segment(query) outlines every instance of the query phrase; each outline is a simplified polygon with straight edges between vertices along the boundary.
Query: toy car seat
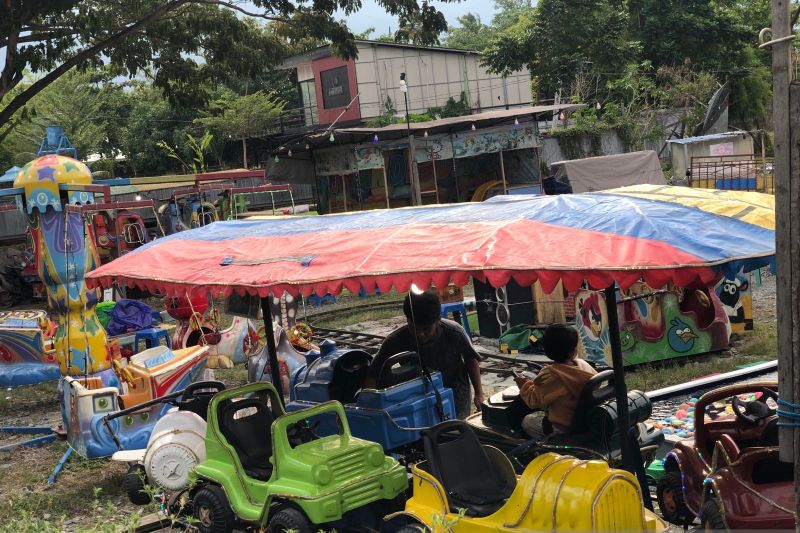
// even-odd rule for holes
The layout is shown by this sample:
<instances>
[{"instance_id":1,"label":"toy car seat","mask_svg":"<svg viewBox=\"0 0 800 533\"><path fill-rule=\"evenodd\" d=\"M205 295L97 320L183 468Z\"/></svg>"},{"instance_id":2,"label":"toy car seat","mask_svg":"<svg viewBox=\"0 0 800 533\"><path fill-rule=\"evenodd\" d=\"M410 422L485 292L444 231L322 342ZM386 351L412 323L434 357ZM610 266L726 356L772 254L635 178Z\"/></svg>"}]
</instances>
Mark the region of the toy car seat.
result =
<instances>
[{"instance_id":1,"label":"toy car seat","mask_svg":"<svg viewBox=\"0 0 800 533\"><path fill-rule=\"evenodd\" d=\"M739 458L741 453L739 447L734 440L729 434L722 434L716 442L714 448L714 452L712 456L712 471L736 462Z\"/></svg>"},{"instance_id":2,"label":"toy car seat","mask_svg":"<svg viewBox=\"0 0 800 533\"><path fill-rule=\"evenodd\" d=\"M777 447L779 444L779 421L778 417L773 417L765 426L757 442L757 447Z\"/></svg>"},{"instance_id":3,"label":"toy car seat","mask_svg":"<svg viewBox=\"0 0 800 533\"><path fill-rule=\"evenodd\" d=\"M218 392L225 390L225 384L219 381L199 381L191 384L185 388L180 398L176 403L180 411L189 411L199 415L202 419L207 421L207 416L208 406L212 397Z\"/></svg>"},{"instance_id":4,"label":"toy car seat","mask_svg":"<svg viewBox=\"0 0 800 533\"><path fill-rule=\"evenodd\" d=\"M471 426L461 420L445 421L421 432L430 472L442 485L446 493L451 512L458 513L461 508L465 509L467 516L488 516L502 507L515 488L516 480L513 468L500 452L493 448L481 445Z\"/></svg>"},{"instance_id":5,"label":"toy car seat","mask_svg":"<svg viewBox=\"0 0 800 533\"><path fill-rule=\"evenodd\" d=\"M416 352L406 351L388 357L381 366L376 382L375 389L382 389L390 387L418 378L422 376L422 370L419 356Z\"/></svg>"},{"instance_id":6,"label":"toy car seat","mask_svg":"<svg viewBox=\"0 0 800 533\"><path fill-rule=\"evenodd\" d=\"M371 361L371 356L366 352L359 350L351 350L345 352L336 360L329 388L330 399L339 401L344 404L355 403L356 393L361 389L368 372Z\"/></svg>"},{"instance_id":7,"label":"toy car seat","mask_svg":"<svg viewBox=\"0 0 800 533\"><path fill-rule=\"evenodd\" d=\"M247 475L258 480L266 481L270 478L273 466L270 460L272 456L272 446L270 430L274 417L264 399L255 397L232 402L221 408L222 412L220 427L222 434L234 448Z\"/></svg>"},{"instance_id":8,"label":"toy car seat","mask_svg":"<svg viewBox=\"0 0 800 533\"><path fill-rule=\"evenodd\" d=\"M591 408L611 399L615 397L615 383L613 370L606 370L596 374L583 386L577 402L570 428L569 433L583 433L589 430L589 412Z\"/></svg>"}]
</instances>

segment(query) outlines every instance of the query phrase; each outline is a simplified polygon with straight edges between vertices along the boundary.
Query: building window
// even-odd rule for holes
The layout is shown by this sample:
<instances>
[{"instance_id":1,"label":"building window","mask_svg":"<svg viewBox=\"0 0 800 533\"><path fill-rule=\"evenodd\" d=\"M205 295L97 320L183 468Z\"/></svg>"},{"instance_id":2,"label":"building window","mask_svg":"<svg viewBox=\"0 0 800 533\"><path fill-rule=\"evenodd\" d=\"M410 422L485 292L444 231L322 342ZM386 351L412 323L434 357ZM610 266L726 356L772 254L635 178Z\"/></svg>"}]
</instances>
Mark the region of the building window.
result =
<instances>
[{"instance_id":1,"label":"building window","mask_svg":"<svg viewBox=\"0 0 800 533\"><path fill-rule=\"evenodd\" d=\"M323 107L326 109L339 108L347 106L350 100L349 84L347 66L343 66L320 72L320 76L323 98Z\"/></svg>"},{"instance_id":2,"label":"building window","mask_svg":"<svg viewBox=\"0 0 800 533\"><path fill-rule=\"evenodd\" d=\"M313 125L319 123L318 117L317 100L315 87L313 78L299 83L300 93L305 123L305 125Z\"/></svg>"}]
</instances>

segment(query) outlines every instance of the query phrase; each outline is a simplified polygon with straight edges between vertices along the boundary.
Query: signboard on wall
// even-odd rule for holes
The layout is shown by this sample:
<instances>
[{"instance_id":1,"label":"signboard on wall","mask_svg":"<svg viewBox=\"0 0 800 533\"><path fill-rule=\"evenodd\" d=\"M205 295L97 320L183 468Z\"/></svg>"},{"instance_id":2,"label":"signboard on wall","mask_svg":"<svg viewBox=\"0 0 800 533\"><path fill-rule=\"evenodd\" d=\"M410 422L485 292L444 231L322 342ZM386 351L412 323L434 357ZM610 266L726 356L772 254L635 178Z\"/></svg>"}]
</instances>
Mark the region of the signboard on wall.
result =
<instances>
[{"instance_id":1,"label":"signboard on wall","mask_svg":"<svg viewBox=\"0 0 800 533\"><path fill-rule=\"evenodd\" d=\"M485 153L493 153L504 151L538 147L540 143L536 128L530 124L525 126L507 126L460 133L452 135L452 147L453 157L459 158L476 156Z\"/></svg>"},{"instance_id":2,"label":"signboard on wall","mask_svg":"<svg viewBox=\"0 0 800 533\"><path fill-rule=\"evenodd\" d=\"M435 160L445 160L453 158L453 148L449 135L436 135L421 139L416 140L416 157L418 163L429 162Z\"/></svg>"},{"instance_id":3,"label":"signboard on wall","mask_svg":"<svg viewBox=\"0 0 800 533\"><path fill-rule=\"evenodd\" d=\"M723 143L714 144L709 147L711 156L727 156L734 155L734 142L727 142Z\"/></svg>"},{"instance_id":4,"label":"signboard on wall","mask_svg":"<svg viewBox=\"0 0 800 533\"><path fill-rule=\"evenodd\" d=\"M351 145L346 147L336 147L314 151L314 158L316 169L317 176L337 175L350 174L357 171L354 153Z\"/></svg>"},{"instance_id":5,"label":"signboard on wall","mask_svg":"<svg viewBox=\"0 0 800 533\"><path fill-rule=\"evenodd\" d=\"M350 103L350 92L347 66L341 66L320 72L320 78L323 100L323 107L326 109L345 107Z\"/></svg>"}]
</instances>

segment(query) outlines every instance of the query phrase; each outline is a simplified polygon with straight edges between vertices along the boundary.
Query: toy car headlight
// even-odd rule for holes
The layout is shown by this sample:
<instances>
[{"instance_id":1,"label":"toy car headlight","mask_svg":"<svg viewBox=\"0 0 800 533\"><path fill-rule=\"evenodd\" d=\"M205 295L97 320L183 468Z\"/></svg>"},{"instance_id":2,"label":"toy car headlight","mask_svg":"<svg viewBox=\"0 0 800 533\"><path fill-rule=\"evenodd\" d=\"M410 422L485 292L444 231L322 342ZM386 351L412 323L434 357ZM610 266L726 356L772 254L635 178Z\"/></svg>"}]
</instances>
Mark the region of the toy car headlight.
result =
<instances>
[{"instance_id":1,"label":"toy car headlight","mask_svg":"<svg viewBox=\"0 0 800 533\"><path fill-rule=\"evenodd\" d=\"M369 463L374 466L380 466L384 463L385 457L381 449L374 448L368 452L367 459Z\"/></svg>"},{"instance_id":2,"label":"toy car headlight","mask_svg":"<svg viewBox=\"0 0 800 533\"><path fill-rule=\"evenodd\" d=\"M321 485L325 485L331 482L332 478L332 472L330 468L326 465L320 465L315 467L313 471L313 477L315 482Z\"/></svg>"}]
</instances>

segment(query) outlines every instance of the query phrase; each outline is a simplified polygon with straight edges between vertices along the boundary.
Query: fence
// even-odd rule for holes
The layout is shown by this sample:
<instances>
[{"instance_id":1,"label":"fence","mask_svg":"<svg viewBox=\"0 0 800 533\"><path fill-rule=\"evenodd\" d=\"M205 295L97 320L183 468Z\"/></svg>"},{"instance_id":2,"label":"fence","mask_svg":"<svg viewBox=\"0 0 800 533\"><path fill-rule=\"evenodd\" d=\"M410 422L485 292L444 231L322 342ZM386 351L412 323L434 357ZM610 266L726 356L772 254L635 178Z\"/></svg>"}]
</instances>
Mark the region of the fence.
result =
<instances>
[{"instance_id":1,"label":"fence","mask_svg":"<svg viewBox=\"0 0 800 533\"><path fill-rule=\"evenodd\" d=\"M707 156L701 157L692 157L691 162L689 180L689 187L712 189L753 191L774 194L774 176L772 159L756 159L752 153L746 155Z\"/></svg>"}]
</instances>

